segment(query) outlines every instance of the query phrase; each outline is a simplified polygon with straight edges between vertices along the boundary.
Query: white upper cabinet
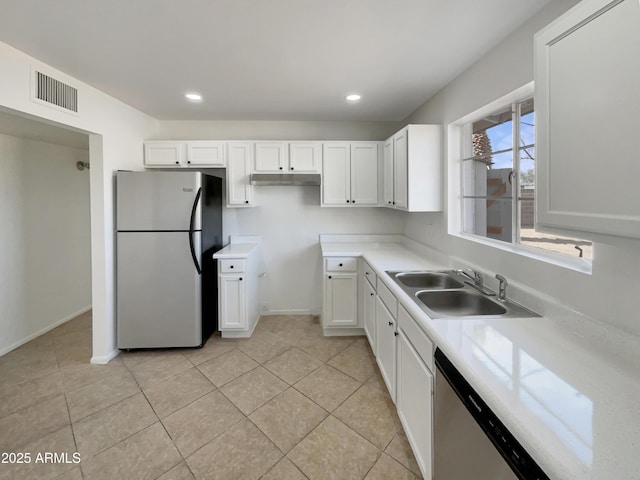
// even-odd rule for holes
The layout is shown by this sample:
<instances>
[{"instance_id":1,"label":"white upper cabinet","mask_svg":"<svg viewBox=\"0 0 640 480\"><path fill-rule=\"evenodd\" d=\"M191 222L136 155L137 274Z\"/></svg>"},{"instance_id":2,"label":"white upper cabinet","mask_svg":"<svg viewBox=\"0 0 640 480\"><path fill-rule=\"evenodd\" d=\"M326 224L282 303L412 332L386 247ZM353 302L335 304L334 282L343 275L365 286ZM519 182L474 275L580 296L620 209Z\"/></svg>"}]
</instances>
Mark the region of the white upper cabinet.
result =
<instances>
[{"instance_id":1,"label":"white upper cabinet","mask_svg":"<svg viewBox=\"0 0 640 480\"><path fill-rule=\"evenodd\" d=\"M318 142L280 142L262 141L260 142L255 142L255 153L253 171L255 173L320 173L321 169L322 149L322 143Z\"/></svg>"},{"instance_id":2,"label":"white upper cabinet","mask_svg":"<svg viewBox=\"0 0 640 480\"><path fill-rule=\"evenodd\" d=\"M537 161L536 223L542 230L560 233L581 232L580 237L589 237L589 233L640 238L640 189L637 184L640 177L640 150L637 138L640 125L640 2L636 0L584 0L535 36L535 90Z\"/></svg>"},{"instance_id":3,"label":"white upper cabinet","mask_svg":"<svg viewBox=\"0 0 640 480\"><path fill-rule=\"evenodd\" d=\"M152 167L156 166L161 167L182 166L185 158L183 142L163 141L149 141L144 143L144 163L146 167Z\"/></svg>"},{"instance_id":4,"label":"white upper cabinet","mask_svg":"<svg viewBox=\"0 0 640 480\"><path fill-rule=\"evenodd\" d=\"M202 166L208 166L225 167L226 163L225 158L225 142L221 141L191 141L186 143L186 147L187 151L186 160L187 165Z\"/></svg>"},{"instance_id":5,"label":"white upper cabinet","mask_svg":"<svg viewBox=\"0 0 640 480\"><path fill-rule=\"evenodd\" d=\"M253 171L257 173L282 173L288 169L288 150L286 142L255 142L255 149L254 166Z\"/></svg>"},{"instance_id":6,"label":"white upper cabinet","mask_svg":"<svg viewBox=\"0 0 640 480\"><path fill-rule=\"evenodd\" d=\"M378 206L378 156L379 142L327 142L323 144L322 179L322 206Z\"/></svg>"},{"instance_id":7,"label":"white upper cabinet","mask_svg":"<svg viewBox=\"0 0 640 480\"><path fill-rule=\"evenodd\" d=\"M378 143L357 143L351 145L351 162L350 175L351 203L357 205L377 206L378 202Z\"/></svg>"},{"instance_id":8,"label":"white upper cabinet","mask_svg":"<svg viewBox=\"0 0 640 480\"><path fill-rule=\"evenodd\" d=\"M252 159L253 145L249 142L228 142L227 184L227 202L228 206L238 207L245 206L254 206L253 199L253 187L250 183L250 175Z\"/></svg>"},{"instance_id":9,"label":"white upper cabinet","mask_svg":"<svg viewBox=\"0 0 640 480\"><path fill-rule=\"evenodd\" d=\"M408 185L409 181L408 174L408 127L395 134L393 138L394 164L394 183L394 204L396 208L404 209L408 209Z\"/></svg>"},{"instance_id":10,"label":"white upper cabinet","mask_svg":"<svg viewBox=\"0 0 640 480\"><path fill-rule=\"evenodd\" d=\"M442 185L444 181L442 171L442 127L438 125L408 125L390 138L384 143L384 206L401 209L414 212L442 211Z\"/></svg>"},{"instance_id":11,"label":"white upper cabinet","mask_svg":"<svg viewBox=\"0 0 640 480\"><path fill-rule=\"evenodd\" d=\"M321 173L322 157L322 142L289 142L289 171L292 173Z\"/></svg>"},{"instance_id":12,"label":"white upper cabinet","mask_svg":"<svg viewBox=\"0 0 640 480\"><path fill-rule=\"evenodd\" d=\"M323 148L322 189L322 205L338 206L348 205L350 202L350 143L335 142L337 143L324 143Z\"/></svg>"},{"instance_id":13,"label":"white upper cabinet","mask_svg":"<svg viewBox=\"0 0 640 480\"><path fill-rule=\"evenodd\" d=\"M225 142L221 141L147 141L144 145L145 155L144 162L146 167L191 167L189 166L225 167Z\"/></svg>"},{"instance_id":14,"label":"white upper cabinet","mask_svg":"<svg viewBox=\"0 0 640 480\"><path fill-rule=\"evenodd\" d=\"M384 142L383 171L384 180L383 185L384 185L383 202L385 206L392 207L394 203L394 177L393 138L391 138Z\"/></svg>"}]
</instances>

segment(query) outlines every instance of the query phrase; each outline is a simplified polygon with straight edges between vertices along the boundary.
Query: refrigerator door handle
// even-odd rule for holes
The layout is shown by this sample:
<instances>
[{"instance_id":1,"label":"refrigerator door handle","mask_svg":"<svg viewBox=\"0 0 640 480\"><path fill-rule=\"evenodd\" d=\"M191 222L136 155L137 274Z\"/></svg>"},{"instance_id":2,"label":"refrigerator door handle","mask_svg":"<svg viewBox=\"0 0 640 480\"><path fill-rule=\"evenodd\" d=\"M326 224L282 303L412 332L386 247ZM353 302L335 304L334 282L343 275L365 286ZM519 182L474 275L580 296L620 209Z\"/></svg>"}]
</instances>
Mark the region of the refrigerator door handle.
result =
<instances>
[{"instance_id":1,"label":"refrigerator door handle","mask_svg":"<svg viewBox=\"0 0 640 480\"><path fill-rule=\"evenodd\" d=\"M201 268L198 262L197 256L195 251L193 238L195 218L197 207L199 201L201 196L202 188L199 188L194 201L192 208L190 220L189 237L189 244L192 258L198 274L201 274L202 272Z\"/></svg>"}]
</instances>

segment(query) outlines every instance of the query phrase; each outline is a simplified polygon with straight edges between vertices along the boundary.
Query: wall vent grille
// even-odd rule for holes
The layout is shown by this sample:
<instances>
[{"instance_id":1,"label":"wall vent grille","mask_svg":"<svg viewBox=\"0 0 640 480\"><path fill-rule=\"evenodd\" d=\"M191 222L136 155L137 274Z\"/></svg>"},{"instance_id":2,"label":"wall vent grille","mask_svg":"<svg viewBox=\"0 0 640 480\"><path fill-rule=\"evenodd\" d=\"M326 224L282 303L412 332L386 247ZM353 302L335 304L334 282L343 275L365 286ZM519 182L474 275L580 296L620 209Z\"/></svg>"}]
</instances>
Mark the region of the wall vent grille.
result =
<instances>
[{"instance_id":1,"label":"wall vent grille","mask_svg":"<svg viewBox=\"0 0 640 480\"><path fill-rule=\"evenodd\" d=\"M36 71L35 94L36 98L42 101L62 108L77 113L78 111L78 90L73 87L40 72Z\"/></svg>"}]
</instances>

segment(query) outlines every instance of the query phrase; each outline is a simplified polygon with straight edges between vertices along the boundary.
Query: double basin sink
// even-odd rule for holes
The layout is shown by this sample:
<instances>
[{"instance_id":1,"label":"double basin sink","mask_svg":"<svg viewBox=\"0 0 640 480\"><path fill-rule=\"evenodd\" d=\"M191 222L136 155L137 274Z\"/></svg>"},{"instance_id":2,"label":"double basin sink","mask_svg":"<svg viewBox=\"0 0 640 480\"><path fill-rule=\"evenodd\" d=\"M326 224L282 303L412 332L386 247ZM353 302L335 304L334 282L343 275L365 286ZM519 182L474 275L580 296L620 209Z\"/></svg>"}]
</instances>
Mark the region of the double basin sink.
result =
<instances>
[{"instance_id":1,"label":"double basin sink","mask_svg":"<svg viewBox=\"0 0 640 480\"><path fill-rule=\"evenodd\" d=\"M495 294L485 289L480 290L462 274L454 269L445 271L413 271L409 272L387 271L388 275L412 298L414 302L432 318L485 317L513 318L522 317L539 317L539 315L523 307L508 300L494 300Z\"/></svg>"}]
</instances>

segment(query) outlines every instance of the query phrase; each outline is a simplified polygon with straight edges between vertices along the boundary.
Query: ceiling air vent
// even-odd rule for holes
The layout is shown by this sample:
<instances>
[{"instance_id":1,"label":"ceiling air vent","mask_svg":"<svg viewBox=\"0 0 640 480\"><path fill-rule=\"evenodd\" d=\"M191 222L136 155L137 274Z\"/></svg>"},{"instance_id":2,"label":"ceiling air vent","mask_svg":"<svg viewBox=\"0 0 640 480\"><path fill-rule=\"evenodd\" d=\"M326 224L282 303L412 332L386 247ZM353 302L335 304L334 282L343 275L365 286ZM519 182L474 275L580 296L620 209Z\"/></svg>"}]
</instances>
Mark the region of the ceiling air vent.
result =
<instances>
[{"instance_id":1,"label":"ceiling air vent","mask_svg":"<svg viewBox=\"0 0 640 480\"><path fill-rule=\"evenodd\" d=\"M35 71L35 97L36 99L72 112L78 113L78 90L73 87L40 72Z\"/></svg>"}]
</instances>

